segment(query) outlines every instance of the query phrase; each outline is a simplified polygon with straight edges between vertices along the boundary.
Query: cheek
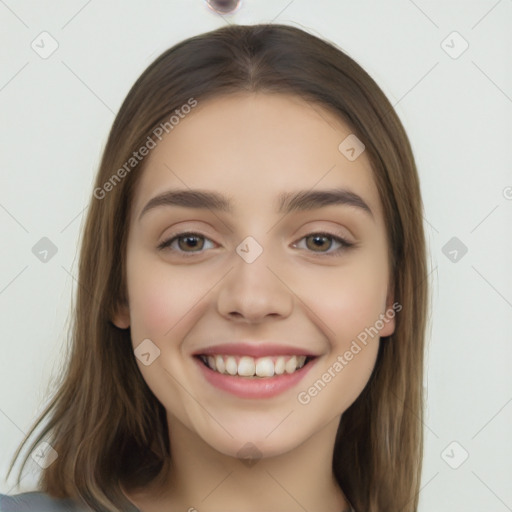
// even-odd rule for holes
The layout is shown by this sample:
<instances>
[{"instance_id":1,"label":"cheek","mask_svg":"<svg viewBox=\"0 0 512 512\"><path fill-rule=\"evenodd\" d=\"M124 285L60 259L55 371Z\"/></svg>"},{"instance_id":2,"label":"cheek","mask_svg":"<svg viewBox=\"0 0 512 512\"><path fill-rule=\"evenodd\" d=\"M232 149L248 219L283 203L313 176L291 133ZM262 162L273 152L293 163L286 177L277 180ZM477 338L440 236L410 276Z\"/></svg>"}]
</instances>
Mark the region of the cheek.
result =
<instances>
[{"instance_id":1,"label":"cheek","mask_svg":"<svg viewBox=\"0 0 512 512\"><path fill-rule=\"evenodd\" d=\"M323 333L329 344L329 351L326 358L309 375L297 399L301 405L308 405L304 410L305 414L317 415L321 416L325 410L341 414L356 400L366 385L374 368L380 343L379 334L374 325L383 311L383 300L386 294L387 275L380 272L377 265L350 265L330 277L319 281L313 281L317 290L322 286L322 293L315 292L309 295L308 307L323 321L315 324L323 326Z\"/></svg>"},{"instance_id":2,"label":"cheek","mask_svg":"<svg viewBox=\"0 0 512 512\"><path fill-rule=\"evenodd\" d=\"M363 257L356 263L321 275L315 274L307 283L302 295L307 298L306 302L312 311L316 313L325 325L325 332L330 339L336 336L337 343L343 341L348 341L355 337L366 328L374 325L383 311L387 290L387 275L385 267L380 265L378 261L366 261Z\"/></svg>"},{"instance_id":3,"label":"cheek","mask_svg":"<svg viewBox=\"0 0 512 512\"><path fill-rule=\"evenodd\" d=\"M130 300L130 310L133 338L147 338L154 339L156 343L171 336L174 328L179 328L180 322L186 318L187 322L196 316L201 307L201 299L206 297L209 289L215 281L209 273L203 274L196 269L181 267L172 268L165 262L135 256L128 268L128 289Z\"/></svg>"}]
</instances>

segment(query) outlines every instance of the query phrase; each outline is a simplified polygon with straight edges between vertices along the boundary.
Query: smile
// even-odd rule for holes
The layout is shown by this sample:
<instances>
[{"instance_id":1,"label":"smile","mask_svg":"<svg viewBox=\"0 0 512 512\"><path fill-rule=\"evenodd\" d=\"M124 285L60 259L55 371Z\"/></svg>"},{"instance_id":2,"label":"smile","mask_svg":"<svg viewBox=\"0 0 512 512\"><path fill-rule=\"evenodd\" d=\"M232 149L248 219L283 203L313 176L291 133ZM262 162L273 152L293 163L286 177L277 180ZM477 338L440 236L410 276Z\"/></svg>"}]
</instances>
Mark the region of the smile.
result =
<instances>
[{"instance_id":1,"label":"smile","mask_svg":"<svg viewBox=\"0 0 512 512\"><path fill-rule=\"evenodd\" d=\"M193 358L205 382L222 392L245 399L269 399L297 386L316 363L319 358L315 356L295 355L285 355L257 357L232 355L210 354L196 354Z\"/></svg>"},{"instance_id":2,"label":"smile","mask_svg":"<svg viewBox=\"0 0 512 512\"><path fill-rule=\"evenodd\" d=\"M291 355L274 356L270 356L255 358L248 356L218 355L200 355L199 357L204 364L209 368L214 371L221 374L235 376L250 378L269 378L285 374L292 374L303 367L312 357Z\"/></svg>"}]
</instances>

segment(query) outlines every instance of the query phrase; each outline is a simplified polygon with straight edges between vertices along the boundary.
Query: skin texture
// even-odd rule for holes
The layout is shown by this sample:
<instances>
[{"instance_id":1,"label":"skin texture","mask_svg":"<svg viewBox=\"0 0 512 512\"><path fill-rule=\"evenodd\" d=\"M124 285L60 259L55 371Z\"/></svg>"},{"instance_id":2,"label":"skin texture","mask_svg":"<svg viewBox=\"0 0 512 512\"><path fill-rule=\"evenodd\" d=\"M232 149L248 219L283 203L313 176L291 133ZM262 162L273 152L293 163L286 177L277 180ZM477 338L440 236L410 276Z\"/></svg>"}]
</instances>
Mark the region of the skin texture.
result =
<instances>
[{"instance_id":1,"label":"skin texture","mask_svg":"<svg viewBox=\"0 0 512 512\"><path fill-rule=\"evenodd\" d=\"M373 325L394 303L388 291L389 275L388 249L382 209L369 162L364 152L352 163L337 148L352 131L328 110L297 97L265 93L243 93L202 102L152 150L135 194L130 220L127 253L128 308L120 309L113 321L120 328L130 327L134 350L144 339L150 339L161 353L148 367L136 359L143 378L167 411L173 465L164 486L126 495L144 512L166 507L185 511L194 506L199 512L241 512L321 510L327 512L339 512L349 507L331 472L332 456L337 427L341 416L364 389L375 363L380 341L375 335L308 404L301 404L296 397L327 372L363 330ZM242 399L207 384L190 354L211 344L243 340L290 344L320 355L306 377L295 387L273 398ZM278 193L344 187L361 196L371 209L373 217L356 207L337 204L310 211L279 214L274 207ZM233 199L234 214L172 206L152 208L139 220L140 212L151 198L171 188L211 190L224 194ZM261 245L263 253L250 265L237 254L236 247L249 235ZM237 452L248 442L256 446L262 458L250 466L237 458ZM329 237L315 247L310 234L326 232L356 244L335 254L339 244ZM173 241L172 248L158 249L158 245L176 234L192 232L202 236L194 247L183 238ZM380 336L391 335L396 325L391 318L380 330Z\"/></svg>"}]
</instances>

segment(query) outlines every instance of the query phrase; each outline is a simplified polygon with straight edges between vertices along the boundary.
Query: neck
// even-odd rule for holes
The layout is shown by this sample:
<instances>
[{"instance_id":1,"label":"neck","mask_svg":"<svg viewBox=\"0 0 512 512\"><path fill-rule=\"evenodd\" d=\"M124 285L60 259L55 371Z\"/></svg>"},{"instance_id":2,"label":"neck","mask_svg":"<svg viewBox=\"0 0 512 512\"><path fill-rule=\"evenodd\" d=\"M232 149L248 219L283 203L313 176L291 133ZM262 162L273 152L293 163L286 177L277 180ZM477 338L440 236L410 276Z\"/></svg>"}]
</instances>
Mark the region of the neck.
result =
<instances>
[{"instance_id":1,"label":"neck","mask_svg":"<svg viewBox=\"0 0 512 512\"><path fill-rule=\"evenodd\" d=\"M300 512L307 510L321 510L325 512L344 512L350 510L350 506L338 485L332 472L332 458L335 437L340 418L339 416L292 451L276 456L259 458L255 448L246 447L249 457L244 460L225 455L215 450L175 418L168 417L172 461L168 467L166 475L158 489L152 489L146 493L162 509L220 512L225 512L227 503L230 510L241 512L281 511ZM139 495L134 502L145 512L153 512L148 503Z\"/></svg>"}]
</instances>

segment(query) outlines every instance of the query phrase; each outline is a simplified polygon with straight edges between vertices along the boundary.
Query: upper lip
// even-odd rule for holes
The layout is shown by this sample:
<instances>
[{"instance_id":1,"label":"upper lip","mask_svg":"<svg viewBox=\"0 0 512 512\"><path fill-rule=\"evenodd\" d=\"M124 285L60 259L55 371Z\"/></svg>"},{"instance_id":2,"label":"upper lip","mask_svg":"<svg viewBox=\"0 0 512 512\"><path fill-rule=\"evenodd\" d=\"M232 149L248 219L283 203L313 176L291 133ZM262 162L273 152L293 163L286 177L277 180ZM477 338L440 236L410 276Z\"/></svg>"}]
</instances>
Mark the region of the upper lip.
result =
<instances>
[{"instance_id":1,"label":"upper lip","mask_svg":"<svg viewBox=\"0 0 512 512\"><path fill-rule=\"evenodd\" d=\"M257 342L256 344L248 343L228 343L213 345L200 349L192 354L196 356L203 355L234 355L249 356L255 358L267 356L286 355L294 355L316 357L310 350L288 345L280 344L273 344L262 342Z\"/></svg>"}]
</instances>

